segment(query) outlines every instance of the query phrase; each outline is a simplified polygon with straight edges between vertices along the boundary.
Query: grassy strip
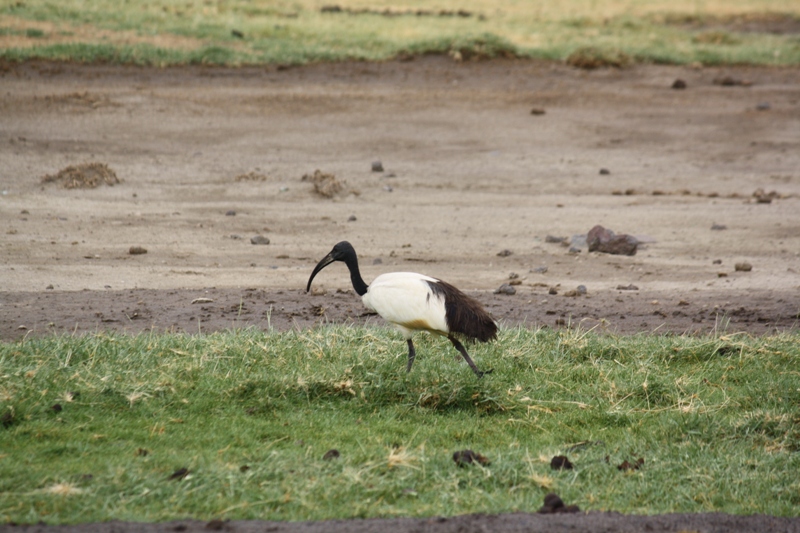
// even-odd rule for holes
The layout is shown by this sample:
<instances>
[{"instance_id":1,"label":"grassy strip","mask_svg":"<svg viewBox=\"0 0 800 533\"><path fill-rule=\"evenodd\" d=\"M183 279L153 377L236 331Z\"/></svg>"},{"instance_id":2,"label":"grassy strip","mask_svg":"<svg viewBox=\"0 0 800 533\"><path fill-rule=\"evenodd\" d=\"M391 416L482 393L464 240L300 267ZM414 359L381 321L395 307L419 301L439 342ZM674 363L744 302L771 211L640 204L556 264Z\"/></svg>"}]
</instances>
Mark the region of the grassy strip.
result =
<instances>
[{"instance_id":1,"label":"grassy strip","mask_svg":"<svg viewBox=\"0 0 800 533\"><path fill-rule=\"evenodd\" d=\"M0 59L19 61L36 58L85 62L116 62L159 66L197 63L222 65L283 64L347 60L382 60L411 54L446 53L461 59L507 56L563 60L590 47L607 54L622 54L634 61L668 63L800 65L800 41L795 32L770 29L800 26L800 8L776 13L769 9L788 9L785 3L739 0L722 9L718 6L697 7L696 3L673 2L647 9L647 3L606 2L601 10L597 3L572 0L544 7L536 3L516 3L498 10L496 3L483 0L443 3L443 8L430 9L412 2L402 2L408 7L366 7L356 0L337 3L342 11L322 11L315 1L301 0L291 3L257 2L234 0L222 4L197 1L160 0L149 3L69 0L56 3L37 0L0 5L0 37L16 37L0 41ZM722 17L710 16L715 10L724 13Z\"/></svg>"},{"instance_id":2,"label":"grassy strip","mask_svg":"<svg viewBox=\"0 0 800 533\"><path fill-rule=\"evenodd\" d=\"M472 347L477 363L495 372L479 381L443 339L418 335L418 360L411 374L404 373L405 344L388 330L333 326L304 332L267 333L251 330L199 336L168 335L56 337L0 345L0 521L67 523L116 519L155 521L187 517L295 520L385 516L421 516L537 510L545 493L554 491L582 508L641 513L716 511L797 516L800 500L800 336L753 338L742 335L703 338L672 336L611 337L571 331L505 330L497 343ZM451 453L468 447L490 458L490 466L455 467ZM551 471L550 457L564 452L575 465L575 470ZM641 469L623 472L616 465L644 458ZM322 459L334 447L342 455L335 460ZM168 479L182 467L190 471L183 477Z\"/></svg>"}]
</instances>

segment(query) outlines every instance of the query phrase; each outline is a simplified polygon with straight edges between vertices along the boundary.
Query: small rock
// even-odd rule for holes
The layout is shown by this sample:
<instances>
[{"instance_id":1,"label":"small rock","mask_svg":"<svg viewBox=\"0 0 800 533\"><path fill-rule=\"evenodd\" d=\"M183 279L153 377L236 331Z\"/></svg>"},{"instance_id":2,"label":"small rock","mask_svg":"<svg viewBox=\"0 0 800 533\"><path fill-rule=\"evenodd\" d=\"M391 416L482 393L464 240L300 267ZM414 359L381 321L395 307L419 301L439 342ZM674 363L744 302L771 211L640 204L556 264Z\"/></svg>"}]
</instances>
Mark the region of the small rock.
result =
<instances>
[{"instance_id":1,"label":"small rock","mask_svg":"<svg viewBox=\"0 0 800 533\"><path fill-rule=\"evenodd\" d=\"M499 288L494 291L494 294L500 294L513 295L517 292L516 291L515 287L509 284L505 283L499 287Z\"/></svg>"},{"instance_id":2,"label":"small rock","mask_svg":"<svg viewBox=\"0 0 800 533\"><path fill-rule=\"evenodd\" d=\"M605 253L620 255L635 255L639 242L636 238L630 235L622 234L617 235L612 231L605 228L598 224L591 229L587 235L587 241L589 252L595 251Z\"/></svg>"},{"instance_id":3,"label":"small rock","mask_svg":"<svg viewBox=\"0 0 800 533\"><path fill-rule=\"evenodd\" d=\"M539 273L543 274L547 272L548 271L548 267L546 266L540 266L529 271L535 273Z\"/></svg>"},{"instance_id":4,"label":"small rock","mask_svg":"<svg viewBox=\"0 0 800 533\"><path fill-rule=\"evenodd\" d=\"M516 280L519 278L519 274L512 272L511 274L510 272L508 279L511 280Z\"/></svg>"},{"instance_id":5,"label":"small rock","mask_svg":"<svg viewBox=\"0 0 800 533\"><path fill-rule=\"evenodd\" d=\"M728 274L725 272L718 272L717 274L718 278L721 278L728 277Z\"/></svg>"},{"instance_id":6,"label":"small rock","mask_svg":"<svg viewBox=\"0 0 800 533\"><path fill-rule=\"evenodd\" d=\"M54 290L54 286L51 284L49 284L46 288L46 290Z\"/></svg>"},{"instance_id":7,"label":"small rock","mask_svg":"<svg viewBox=\"0 0 800 533\"><path fill-rule=\"evenodd\" d=\"M502 257L507 257L512 255L513 253L512 251L508 249L504 249L497 253L497 256Z\"/></svg>"},{"instance_id":8,"label":"small rock","mask_svg":"<svg viewBox=\"0 0 800 533\"><path fill-rule=\"evenodd\" d=\"M735 263L735 271L748 272L752 271L752 267L753 268L751 264L747 262L743 262L739 263Z\"/></svg>"},{"instance_id":9,"label":"small rock","mask_svg":"<svg viewBox=\"0 0 800 533\"><path fill-rule=\"evenodd\" d=\"M381 161L377 160L372 162L371 167L372 171L375 172L383 172L384 168Z\"/></svg>"},{"instance_id":10,"label":"small rock","mask_svg":"<svg viewBox=\"0 0 800 533\"><path fill-rule=\"evenodd\" d=\"M146 254L148 250L143 247L139 246L131 246L129 249L129 254L132 255L137 255Z\"/></svg>"},{"instance_id":11,"label":"small rock","mask_svg":"<svg viewBox=\"0 0 800 533\"><path fill-rule=\"evenodd\" d=\"M712 261L712 264L719 265L717 264L722 264L722 260L720 259L714 259L716 260Z\"/></svg>"},{"instance_id":12,"label":"small rock","mask_svg":"<svg viewBox=\"0 0 800 533\"><path fill-rule=\"evenodd\" d=\"M226 210L225 216L236 216L236 214L237 214L235 210L228 210L227 212Z\"/></svg>"},{"instance_id":13,"label":"small rock","mask_svg":"<svg viewBox=\"0 0 800 533\"><path fill-rule=\"evenodd\" d=\"M568 251L568 254L573 254L573 255L581 253L582 249L574 246L571 246Z\"/></svg>"},{"instance_id":14,"label":"small rock","mask_svg":"<svg viewBox=\"0 0 800 533\"><path fill-rule=\"evenodd\" d=\"M601 168L599 171L599 174L602 175L610 175L611 173L609 169L605 168Z\"/></svg>"},{"instance_id":15,"label":"small rock","mask_svg":"<svg viewBox=\"0 0 800 533\"><path fill-rule=\"evenodd\" d=\"M766 111L771 109L771 105L767 102L761 102L756 105L756 110L762 111Z\"/></svg>"},{"instance_id":16,"label":"small rock","mask_svg":"<svg viewBox=\"0 0 800 533\"><path fill-rule=\"evenodd\" d=\"M543 115L545 114L545 110L541 108L532 108L530 112L531 115L536 115L538 116Z\"/></svg>"},{"instance_id":17,"label":"small rock","mask_svg":"<svg viewBox=\"0 0 800 533\"><path fill-rule=\"evenodd\" d=\"M685 81L681 79L676 79L671 86L672 89L679 90L686 89L687 85Z\"/></svg>"},{"instance_id":18,"label":"small rock","mask_svg":"<svg viewBox=\"0 0 800 533\"><path fill-rule=\"evenodd\" d=\"M357 217L354 215L350 215L348 218L347 222L352 222L357 221Z\"/></svg>"},{"instance_id":19,"label":"small rock","mask_svg":"<svg viewBox=\"0 0 800 533\"><path fill-rule=\"evenodd\" d=\"M639 290L638 286L631 284L630 284L626 286L624 285L619 285L615 288L618 290Z\"/></svg>"},{"instance_id":20,"label":"small rock","mask_svg":"<svg viewBox=\"0 0 800 533\"><path fill-rule=\"evenodd\" d=\"M728 229L727 228L727 226L722 224L720 224L712 223L711 230L719 231Z\"/></svg>"},{"instance_id":21,"label":"small rock","mask_svg":"<svg viewBox=\"0 0 800 533\"><path fill-rule=\"evenodd\" d=\"M469 464L472 464L476 462L482 465L487 466L491 463L486 457L478 453L468 449L454 452L453 457L454 462L460 467L463 467Z\"/></svg>"},{"instance_id":22,"label":"small rock","mask_svg":"<svg viewBox=\"0 0 800 533\"><path fill-rule=\"evenodd\" d=\"M382 264L382 259L380 258L375 258L372 264L374 265L378 265Z\"/></svg>"},{"instance_id":23,"label":"small rock","mask_svg":"<svg viewBox=\"0 0 800 533\"><path fill-rule=\"evenodd\" d=\"M566 241L568 239L565 237L560 237L551 235L547 235L545 239L546 244L547 243L561 243Z\"/></svg>"},{"instance_id":24,"label":"small rock","mask_svg":"<svg viewBox=\"0 0 800 533\"><path fill-rule=\"evenodd\" d=\"M330 449L323 455L322 459L328 461L339 458L341 454L340 453L337 449Z\"/></svg>"},{"instance_id":25,"label":"small rock","mask_svg":"<svg viewBox=\"0 0 800 533\"><path fill-rule=\"evenodd\" d=\"M242 236L237 234L233 234L229 235L229 238L233 240L241 240L242 238Z\"/></svg>"},{"instance_id":26,"label":"small rock","mask_svg":"<svg viewBox=\"0 0 800 533\"><path fill-rule=\"evenodd\" d=\"M552 457L550 464L551 469L556 470L560 470L564 469L569 470L574 468L573 465L566 456L560 455Z\"/></svg>"},{"instance_id":27,"label":"small rock","mask_svg":"<svg viewBox=\"0 0 800 533\"><path fill-rule=\"evenodd\" d=\"M264 236L260 235L256 235L256 236L251 237L250 242L254 245L266 245L270 244L270 239Z\"/></svg>"},{"instance_id":28,"label":"small rock","mask_svg":"<svg viewBox=\"0 0 800 533\"><path fill-rule=\"evenodd\" d=\"M548 294L552 295L556 295L558 294L558 290L557 287L550 287L548 291Z\"/></svg>"}]
</instances>

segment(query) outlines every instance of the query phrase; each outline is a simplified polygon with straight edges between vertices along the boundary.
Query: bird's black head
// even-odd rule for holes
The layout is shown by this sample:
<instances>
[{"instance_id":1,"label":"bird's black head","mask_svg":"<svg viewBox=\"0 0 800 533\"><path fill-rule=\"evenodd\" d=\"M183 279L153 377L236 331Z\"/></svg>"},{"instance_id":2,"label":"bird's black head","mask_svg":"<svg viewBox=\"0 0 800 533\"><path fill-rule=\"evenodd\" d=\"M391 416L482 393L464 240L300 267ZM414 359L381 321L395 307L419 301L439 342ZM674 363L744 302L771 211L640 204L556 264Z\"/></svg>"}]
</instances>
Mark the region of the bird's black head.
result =
<instances>
[{"instance_id":1,"label":"bird's black head","mask_svg":"<svg viewBox=\"0 0 800 533\"><path fill-rule=\"evenodd\" d=\"M341 261L346 263L350 269L352 274L354 267L356 272L358 271L357 260L357 255L352 245L346 241L341 241L335 245L331 251L316 265L308 281L307 288L307 292L310 291L310 287L313 279L323 268L336 261Z\"/></svg>"}]
</instances>

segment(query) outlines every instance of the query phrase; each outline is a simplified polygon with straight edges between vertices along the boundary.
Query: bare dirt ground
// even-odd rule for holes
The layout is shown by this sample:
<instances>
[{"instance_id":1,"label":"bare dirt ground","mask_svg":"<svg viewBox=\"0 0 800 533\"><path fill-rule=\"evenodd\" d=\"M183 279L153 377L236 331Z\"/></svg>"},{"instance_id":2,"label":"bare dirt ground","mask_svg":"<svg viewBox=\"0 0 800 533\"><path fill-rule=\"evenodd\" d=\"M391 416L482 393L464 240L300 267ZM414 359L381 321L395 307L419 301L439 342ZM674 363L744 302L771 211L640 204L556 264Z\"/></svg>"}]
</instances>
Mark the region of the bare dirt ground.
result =
<instances>
[{"instance_id":1,"label":"bare dirt ground","mask_svg":"<svg viewBox=\"0 0 800 533\"><path fill-rule=\"evenodd\" d=\"M165 69L36 63L0 65L0 339L6 341L54 333L162 330L205 332L234 327L303 328L326 322L380 323L379 317L365 315L342 264L316 277L312 294L303 292L312 267L338 240L349 239L359 252L366 281L385 271L412 270L443 278L479 298L503 325L592 328L622 334L641 332L769 334L798 328L800 303L800 69L643 66L585 71L554 64L508 60L459 63L431 56L403 62L230 69L194 67ZM584 234L597 223L645 242L634 257L588 252L584 244L576 254L546 237ZM89 162L104 164L120 183L65 189L63 180L49 180L68 167ZM535 530L506 514L506 529L486 516L465 521L464 530ZM395 530L457 530L452 519L434 527L428 522L398 521ZM673 521L652 531L690 530L717 531L700 523ZM319 170L336 180L320 194L305 176ZM516 294L494 294L494 289L513 280ZM574 527L590 531L599 521L592 519ZM268 238L270 244L250 244L256 234ZM750 263L750 271L736 271L735 263ZM671 88L677 78L685 81L686 89ZM586 295L568 296L581 284ZM797 521L779 526L797 532ZM629 531L620 524L602 530Z\"/></svg>"}]
</instances>

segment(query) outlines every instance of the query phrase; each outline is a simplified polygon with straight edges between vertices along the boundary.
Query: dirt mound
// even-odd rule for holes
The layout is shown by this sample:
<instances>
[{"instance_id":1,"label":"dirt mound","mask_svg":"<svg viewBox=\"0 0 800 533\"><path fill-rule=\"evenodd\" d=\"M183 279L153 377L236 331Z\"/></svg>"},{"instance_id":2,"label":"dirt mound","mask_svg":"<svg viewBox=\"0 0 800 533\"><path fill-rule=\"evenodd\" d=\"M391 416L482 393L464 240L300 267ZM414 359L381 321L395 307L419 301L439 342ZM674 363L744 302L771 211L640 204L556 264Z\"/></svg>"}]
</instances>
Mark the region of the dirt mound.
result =
<instances>
[{"instance_id":1,"label":"dirt mound","mask_svg":"<svg viewBox=\"0 0 800 533\"><path fill-rule=\"evenodd\" d=\"M64 168L54 175L46 175L41 179L42 183L60 183L62 187L69 189L81 188L82 189L95 188L104 183L110 187L121 182L115 173L106 163L92 162L75 165L71 165Z\"/></svg>"}]
</instances>

